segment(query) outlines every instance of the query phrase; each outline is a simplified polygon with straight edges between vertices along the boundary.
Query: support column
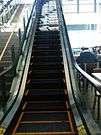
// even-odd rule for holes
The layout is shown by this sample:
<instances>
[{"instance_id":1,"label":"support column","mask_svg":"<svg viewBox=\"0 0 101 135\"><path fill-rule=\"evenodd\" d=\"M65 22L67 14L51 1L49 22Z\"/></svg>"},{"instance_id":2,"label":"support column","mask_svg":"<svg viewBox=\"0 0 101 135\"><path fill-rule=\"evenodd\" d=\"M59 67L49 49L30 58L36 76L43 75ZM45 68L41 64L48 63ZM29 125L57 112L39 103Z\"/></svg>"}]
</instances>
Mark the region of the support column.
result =
<instances>
[{"instance_id":1,"label":"support column","mask_svg":"<svg viewBox=\"0 0 101 135\"><path fill-rule=\"evenodd\" d=\"M77 0L77 13L79 13L79 0Z\"/></svg>"},{"instance_id":2,"label":"support column","mask_svg":"<svg viewBox=\"0 0 101 135\"><path fill-rule=\"evenodd\" d=\"M96 14L96 0L94 0L94 11Z\"/></svg>"}]
</instances>

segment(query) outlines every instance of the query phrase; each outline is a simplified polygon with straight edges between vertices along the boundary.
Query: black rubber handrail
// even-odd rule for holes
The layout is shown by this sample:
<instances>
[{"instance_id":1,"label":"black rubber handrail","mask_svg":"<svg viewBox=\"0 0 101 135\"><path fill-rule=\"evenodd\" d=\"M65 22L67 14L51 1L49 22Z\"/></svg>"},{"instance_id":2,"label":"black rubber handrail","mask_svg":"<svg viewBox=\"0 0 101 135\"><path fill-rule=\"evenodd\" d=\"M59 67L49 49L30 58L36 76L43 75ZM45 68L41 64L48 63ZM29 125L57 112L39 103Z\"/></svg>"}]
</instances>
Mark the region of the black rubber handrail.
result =
<instances>
[{"instance_id":1,"label":"black rubber handrail","mask_svg":"<svg viewBox=\"0 0 101 135\"><path fill-rule=\"evenodd\" d=\"M65 31L66 38L69 50L71 61L74 66L75 69L76 67L76 70L84 76L96 89L97 90L101 93L101 83L92 77L83 70L82 70L78 64L77 64L76 60L75 60L73 55L71 46L68 34L67 29L65 22L64 15L63 16L62 5L60 1L60 8L63 20Z\"/></svg>"},{"instance_id":2,"label":"black rubber handrail","mask_svg":"<svg viewBox=\"0 0 101 135\"><path fill-rule=\"evenodd\" d=\"M32 16L33 18L32 13L33 15L33 10L36 5L38 0L35 0L33 4L33 5L30 16L28 20L28 22L23 35L23 38L24 39L23 42L20 43L24 43L22 45L24 44L25 38L24 37L27 37L25 36L27 32L27 28L28 29ZM13 102L12 104L11 102L11 104L7 111L1 119L0 122L1 125L2 123L6 117L7 114L9 113L12 108L12 107L16 101L17 98L19 94L19 89L17 93L17 94ZM11 66L6 70L4 71L0 74L0 78L1 78L9 72L14 68L15 68L15 75L16 73L16 66L18 65L14 66L15 65ZM21 53L20 55L22 55ZM25 32L26 32L26 33L25 34ZM22 49L22 48L21 47L21 49ZM19 59L18 58L18 60L19 60ZM17 63L16 62L16 64L17 64Z\"/></svg>"},{"instance_id":3,"label":"black rubber handrail","mask_svg":"<svg viewBox=\"0 0 101 135\"><path fill-rule=\"evenodd\" d=\"M79 113L78 118L80 115L80 117L82 121L84 132L86 131L88 135L91 135L93 133L94 129L96 133L94 134L99 133L100 131L100 130L98 126L92 117L91 112L87 107L81 96L81 93L79 93L80 91L79 86L75 83L77 82L75 78L75 71L77 71L77 73L81 74L86 81L87 79L87 82L93 86L95 90L100 92L101 94L101 83L92 77L83 70L80 67L77 63L76 60L75 60L73 55L71 46L68 33L67 28L64 17L64 14L63 13L61 0L57 0L57 4L59 20L61 34L63 49L65 55L65 59L67 62L67 66L69 73L68 71L71 86L71 90L72 90L70 95L70 99L72 94L74 102L75 106L76 105L76 109L77 109ZM79 119L75 117L77 125L79 125L78 120ZM73 111L75 116L78 116L76 115L75 114L75 109L73 109ZM84 111L85 109L86 107L86 111ZM72 103L73 107L74 107L74 106ZM93 128L96 128L96 131L95 129ZM89 117L89 121L88 119Z\"/></svg>"}]
</instances>

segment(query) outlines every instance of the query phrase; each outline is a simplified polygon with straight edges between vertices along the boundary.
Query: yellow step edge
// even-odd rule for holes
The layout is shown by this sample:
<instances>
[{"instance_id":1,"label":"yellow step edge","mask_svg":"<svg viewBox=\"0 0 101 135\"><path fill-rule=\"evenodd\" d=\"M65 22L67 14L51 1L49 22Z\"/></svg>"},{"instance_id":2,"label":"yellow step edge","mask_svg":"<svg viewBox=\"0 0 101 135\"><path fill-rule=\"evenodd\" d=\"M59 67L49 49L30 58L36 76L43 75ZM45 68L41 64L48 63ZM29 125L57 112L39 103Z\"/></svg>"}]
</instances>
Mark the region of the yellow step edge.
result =
<instances>
[{"instance_id":1,"label":"yellow step edge","mask_svg":"<svg viewBox=\"0 0 101 135\"><path fill-rule=\"evenodd\" d=\"M47 123L47 124L50 123L58 123L65 122L69 123L69 121L64 121L66 120L62 121L22 121L19 123L34 123L32 124L37 123L35 124Z\"/></svg>"},{"instance_id":2,"label":"yellow step edge","mask_svg":"<svg viewBox=\"0 0 101 135\"><path fill-rule=\"evenodd\" d=\"M15 133L15 135L75 135L75 132L31 132L29 133Z\"/></svg>"}]
</instances>

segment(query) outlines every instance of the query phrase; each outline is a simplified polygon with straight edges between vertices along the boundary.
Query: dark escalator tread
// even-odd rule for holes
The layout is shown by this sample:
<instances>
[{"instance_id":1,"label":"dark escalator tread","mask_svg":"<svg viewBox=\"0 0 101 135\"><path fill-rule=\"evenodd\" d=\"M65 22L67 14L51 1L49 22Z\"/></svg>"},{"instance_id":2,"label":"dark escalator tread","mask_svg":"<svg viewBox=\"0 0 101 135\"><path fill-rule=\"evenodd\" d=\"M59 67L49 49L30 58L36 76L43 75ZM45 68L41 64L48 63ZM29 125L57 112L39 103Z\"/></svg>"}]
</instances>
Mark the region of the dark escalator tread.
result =
<instances>
[{"instance_id":1,"label":"dark escalator tread","mask_svg":"<svg viewBox=\"0 0 101 135\"><path fill-rule=\"evenodd\" d=\"M62 71L64 67L62 63L54 63L56 62L52 63L54 62L47 63L49 62L46 63L43 62L39 63L30 63L30 68L32 71L35 70L58 70Z\"/></svg>"},{"instance_id":2,"label":"dark escalator tread","mask_svg":"<svg viewBox=\"0 0 101 135\"><path fill-rule=\"evenodd\" d=\"M36 45L40 43L38 43L34 45L33 48L33 49L40 50L48 51L50 49L52 51L56 51L54 50L59 51L60 51L61 47L61 45L58 49L55 45L54 47L52 43L52 46L43 46L45 47L41 46L41 43L40 46Z\"/></svg>"},{"instance_id":3,"label":"dark escalator tread","mask_svg":"<svg viewBox=\"0 0 101 135\"><path fill-rule=\"evenodd\" d=\"M61 70L61 73L60 70L32 70L34 71L30 70L29 71L29 75L32 74L36 75L34 74L38 75L36 74L40 75L38 74L55 74L53 75L58 74L59 75L60 73L60 75L64 74L64 71Z\"/></svg>"},{"instance_id":4,"label":"dark escalator tread","mask_svg":"<svg viewBox=\"0 0 101 135\"><path fill-rule=\"evenodd\" d=\"M64 73L62 72L57 71L59 72L56 71L58 70L54 70L54 72L49 72L49 70L44 71L40 70L36 71L38 70L34 70L34 71L29 73L28 77L30 78L34 78L39 79L37 78L43 79L41 78L45 79L43 78L47 79L45 78L49 79L47 78L53 79L57 79L58 78L59 79L64 77ZM53 70L52 69L52 71L53 71Z\"/></svg>"},{"instance_id":5,"label":"dark escalator tread","mask_svg":"<svg viewBox=\"0 0 101 135\"><path fill-rule=\"evenodd\" d=\"M46 34L48 35L44 34L40 34L42 33L38 34L36 32L35 38L40 39L44 39L42 38L48 39L46 38L50 39L48 38L54 39L58 38L59 39L60 38L59 34L53 34L55 33L51 34Z\"/></svg>"},{"instance_id":6,"label":"dark escalator tread","mask_svg":"<svg viewBox=\"0 0 101 135\"><path fill-rule=\"evenodd\" d=\"M47 43L49 46L50 43L55 44L60 44L60 40L56 38L52 37L47 37L44 39L45 38L41 38L37 37L36 39L35 37L34 43L38 43L36 42L41 43L45 43L46 44ZM49 43L49 44L48 44L48 43Z\"/></svg>"},{"instance_id":7,"label":"dark escalator tread","mask_svg":"<svg viewBox=\"0 0 101 135\"><path fill-rule=\"evenodd\" d=\"M34 91L32 95L32 92L28 92L30 93L24 98L28 101L53 101L57 99L57 100L61 101L65 101L66 99L65 95L57 94L58 95L50 94L52 95L46 94L42 94L44 95L39 94L35 95L37 94L34 94Z\"/></svg>"},{"instance_id":8,"label":"dark escalator tread","mask_svg":"<svg viewBox=\"0 0 101 135\"><path fill-rule=\"evenodd\" d=\"M67 110L66 105L66 103L62 101L56 101L58 102L54 101L48 101L44 102L42 101L38 102L32 101L34 102L28 102L25 108L23 109L26 111L66 111Z\"/></svg>"},{"instance_id":9,"label":"dark escalator tread","mask_svg":"<svg viewBox=\"0 0 101 135\"><path fill-rule=\"evenodd\" d=\"M30 63L33 64L35 66L45 66L53 68L52 67L54 66L59 67L63 67L63 63L61 62L62 63L56 62L51 62L43 63L45 62L41 62L39 63ZM34 70L34 67L33 68ZM51 70L51 69L50 68L50 70Z\"/></svg>"},{"instance_id":10,"label":"dark escalator tread","mask_svg":"<svg viewBox=\"0 0 101 135\"><path fill-rule=\"evenodd\" d=\"M66 88L66 86L65 85L57 84L52 85L54 84L47 84L49 83L42 85L38 83L37 84L33 84L35 85L31 84L28 86L26 87L30 89L32 88L37 89L48 89L50 86L50 89L59 89Z\"/></svg>"},{"instance_id":11,"label":"dark escalator tread","mask_svg":"<svg viewBox=\"0 0 101 135\"><path fill-rule=\"evenodd\" d=\"M35 38L39 37L37 38L42 38L42 39L46 37L47 38L52 38L50 39L54 38L58 38L59 40L60 36L59 34L53 34L55 33L51 34L53 33L49 34L50 33L46 34L48 32L44 33L46 32L42 33L44 34L40 33L37 32L35 35Z\"/></svg>"},{"instance_id":12,"label":"dark escalator tread","mask_svg":"<svg viewBox=\"0 0 101 135\"><path fill-rule=\"evenodd\" d=\"M50 49L52 48L44 50L44 48L42 49L37 49L35 50L34 46L33 48L33 52L37 53L38 55L38 53L41 54L41 53L44 54L62 54L62 52L58 49Z\"/></svg>"},{"instance_id":13,"label":"dark escalator tread","mask_svg":"<svg viewBox=\"0 0 101 135\"><path fill-rule=\"evenodd\" d=\"M59 40L58 42L53 41L55 42L43 41L44 42L39 41L35 41L33 45L34 49L41 49L39 48L48 49L49 48L53 50L53 49L57 50L62 48L61 47Z\"/></svg>"},{"instance_id":14,"label":"dark escalator tread","mask_svg":"<svg viewBox=\"0 0 101 135\"><path fill-rule=\"evenodd\" d=\"M53 34L55 33L51 34L46 34L48 35L44 34L40 34L42 33L38 34L36 32L35 38L39 39L42 38L43 39L44 38L48 39L46 38L50 39L48 38L54 39L58 38L59 40L60 36L59 34ZM45 33L45 32L44 31L44 33ZM46 31L46 33L47 33L47 32Z\"/></svg>"},{"instance_id":15,"label":"dark escalator tread","mask_svg":"<svg viewBox=\"0 0 101 135\"><path fill-rule=\"evenodd\" d=\"M35 63L45 62L43 63L52 62L60 62L61 64L62 60L63 59L46 59L48 58L44 59L37 59L37 58L32 61Z\"/></svg>"},{"instance_id":16,"label":"dark escalator tread","mask_svg":"<svg viewBox=\"0 0 101 135\"><path fill-rule=\"evenodd\" d=\"M37 51L45 50L44 51L44 52L48 52L49 50L54 51L61 52L61 46L58 47L54 46L47 46L39 45L41 46L35 45L37 46L33 46L33 49Z\"/></svg>"},{"instance_id":17,"label":"dark escalator tread","mask_svg":"<svg viewBox=\"0 0 101 135\"><path fill-rule=\"evenodd\" d=\"M58 78L59 79L49 79L51 78L45 79L39 79L41 78L37 79L31 78L31 79L30 83L34 84L38 84L42 83L43 84L63 84L65 82L63 80ZM28 81L29 81L29 80L28 79Z\"/></svg>"},{"instance_id":18,"label":"dark escalator tread","mask_svg":"<svg viewBox=\"0 0 101 135\"><path fill-rule=\"evenodd\" d=\"M49 92L49 94L53 93L56 94L61 93L59 94L64 94L64 89L63 88L61 89L53 89L49 88L45 89L39 88L41 89L36 89L30 88L32 89L25 89L28 90L30 92L32 92L32 94L35 93L36 94L40 94L41 96L42 92L44 95L44 93L48 94ZM34 92L33 92L33 91L34 91Z\"/></svg>"},{"instance_id":19,"label":"dark escalator tread","mask_svg":"<svg viewBox=\"0 0 101 135\"><path fill-rule=\"evenodd\" d=\"M49 94L51 95L52 94L64 94L64 89L49 89L51 88L44 89L40 88L42 89L35 89L31 88L33 89L28 89L30 93L31 91L33 95L33 92L35 94L39 94L37 95L42 94L47 94L45 95Z\"/></svg>"},{"instance_id":20,"label":"dark escalator tread","mask_svg":"<svg viewBox=\"0 0 101 135\"><path fill-rule=\"evenodd\" d=\"M59 45L60 41L58 38L50 37L46 37L45 39L43 38L39 38L38 35L36 39L35 37L34 44L35 42L42 43L48 43L46 44L50 43L48 44L53 43L53 44L58 43Z\"/></svg>"},{"instance_id":21,"label":"dark escalator tread","mask_svg":"<svg viewBox=\"0 0 101 135\"><path fill-rule=\"evenodd\" d=\"M62 52L60 51L56 51L46 50L48 51L40 50L34 50L33 52L34 56L40 56L44 55L45 56L50 55L55 56L56 55L60 57L62 54Z\"/></svg>"},{"instance_id":22,"label":"dark escalator tread","mask_svg":"<svg viewBox=\"0 0 101 135\"><path fill-rule=\"evenodd\" d=\"M18 132L22 132L23 134L23 132L27 133L34 132L55 132L53 131L58 132L63 132L70 131L71 132L70 124L68 122L62 121L61 122L47 123L40 123L42 124L38 123L39 124L35 123L20 123L20 124L17 130L17 134Z\"/></svg>"},{"instance_id":23,"label":"dark escalator tread","mask_svg":"<svg viewBox=\"0 0 101 135\"><path fill-rule=\"evenodd\" d=\"M31 59L33 60L36 59L54 59L52 60L56 59L54 60L60 59L64 60L62 58L62 56L57 56L57 54L53 56L54 55L48 55L50 54L46 55L43 55L39 56L41 55L34 56L33 55Z\"/></svg>"},{"instance_id":24,"label":"dark escalator tread","mask_svg":"<svg viewBox=\"0 0 101 135\"><path fill-rule=\"evenodd\" d=\"M36 36L44 38L47 37L56 37L54 38L60 37L59 32L47 31L43 32L42 30L40 33L36 33L35 37L38 37Z\"/></svg>"},{"instance_id":25,"label":"dark escalator tread","mask_svg":"<svg viewBox=\"0 0 101 135\"><path fill-rule=\"evenodd\" d=\"M29 80L29 82L27 86L27 88L30 88L28 89L33 88L55 88L53 89L58 88L56 89L62 88L66 88L66 87L65 83L61 80L51 79L46 79L48 80L43 79L43 80L38 79L36 80Z\"/></svg>"},{"instance_id":26,"label":"dark escalator tread","mask_svg":"<svg viewBox=\"0 0 101 135\"><path fill-rule=\"evenodd\" d=\"M25 96L26 100L30 100L33 101L31 100L36 101L34 100L39 101L37 100L41 101L40 100L46 101L47 99L47 101L52 100L50 101L54 100L52 101L57 100L62 101L66 100L66 94L65 96L64 90L60 89L29 89L26 95Z\"/></svg>"},{"instance_id":27,"label":"dark escalator tread","mask_svg":"<svg viewBox=\"0 0 101 135\"><path fill-rule=\"evenodd\" d=\"M48 41L44 41L43 39L43 42L38 40L39 41L36 40L35 42L34 40L33 47L40 48L42 46L44 48L49 48L56 49L61 48L60 41L54 42L56 41L50 41L52 42Z\"/></svg>"},{"instance_id":28,"label":"dark escalator tread","mask_svg":"<svg viewBox=\"0 0 101 135\"><path fill-rule=\"evenodd\" d=\"M23 115L23 118L22 116L21 122L25 121L23 122L28 121L68 121L69 119L67 115L67 112L46 112L42 113L38 112L40 113L29 112L25 112Z\"/></svg>"},{"instance_id":29,"label":"dark escalator tread","mask_svg":"<svg viewBox=\"0 0 101 135\"><path fill-rule=\"evenodd\" d=\"M37 36L43 36L45 39L45 36L59 36L59 31L38 31L34 34Z\"/></svg>"},{"instance_id":30,"label":"dark escalator tread","mask_svg":"<svg viewBox=\"0 0 101 135\"><path fill-rule=\"evenodd\" d=\"M62 62L63 61L62 57L52 57L54 58L50 57L51 58L47 57L37 57L35 58L31 61L36 62Z\"/></svg>"}]
</instances>

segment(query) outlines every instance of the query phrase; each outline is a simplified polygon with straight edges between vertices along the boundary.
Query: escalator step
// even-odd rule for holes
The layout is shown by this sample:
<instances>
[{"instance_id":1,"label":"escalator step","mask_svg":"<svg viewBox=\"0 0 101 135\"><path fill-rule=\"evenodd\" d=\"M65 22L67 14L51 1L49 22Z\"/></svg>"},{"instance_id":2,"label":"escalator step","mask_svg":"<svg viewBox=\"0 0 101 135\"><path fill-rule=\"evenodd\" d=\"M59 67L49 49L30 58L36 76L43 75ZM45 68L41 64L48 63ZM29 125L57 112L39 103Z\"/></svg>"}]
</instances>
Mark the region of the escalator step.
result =
<instances>
[{"instance_id":1,"label":"escalator step","mask_svg":"<svg viewBox=\"0 0 101 135\"><path fill-rule=\"evenodd\" d=\"M63 70L64 67L62 63L58 63L54 62L55 63L52 62L48 63L50 62L44 63L45 62L42 62L38 63L30 63L30 68L32 71L35 70L59 70L59 71Z\"/></svg>"},{"instance_id":2,"label":"escalator step","mask_svg":"<svg viewBox=\"0 0 101 135\"><path fill-rule=\"evenodd\" d=\"M28 77L29 78L36 78L37 79L38 78L43 79L41 78L45 79L43 78L47 79L45 78L49 79L48 78L52 79L56 79L59 78L57 79L62 78L64 77L64 73L62 72L57 71L59 70L53 70L55 71L51 70L52 71L47 70L41 71L43 70L33 70L33 72L31 71L29 72Z\"/></svg>"},{"instance_id":3,"label":"escalator step","mask_svg":"<svg viewBox=\"0 0 101 135\"><path fill-rule=\"evenodd\" d=\"M49 79L51 78L45 79L39 79L41 78L37 79L31 78L30 83L35 84L41 84L39 83L46 84L63 84L65 82L61 79ZM29 80L28 79L28 81L29 81Z\"/></svg>"},{"instance_id":4,"label":"escalator step","mask_svg":"<svg viewBox=\"0 0 101 135\"><path fill-rule=\"evenodd\" d=\"M66 88L65 84L62 80L50 79L45 79L47 80L44 79L40 80L42 79L33 80L35 79L31 80L28 80L27 85L28 88L55 88L53 89L58 88L56 89L61 88Z\"/></svg>"},{"instance_id":5,"label":"escalator step","mask_svg":"<svg viewBox=\"0 0 101 135\"><path fill-rule=\"evenodd\" d=\"M37 74L35 75L40 74L55 74L53 75L57 74L61 74L60 75L64 74L64 71L61 70L61 72L58 70L32 70L34 71L30 70L29 71L29 75L32 74ZM37 63L37 65L38 65L38 64ZM44 65L45 65L45 64L44 63ZM53 66L54 66L54 65L53 64Z\"/></svg>"},{"instance_id":6,"label":"escalator step","mask_svg":"<svg viewBox=\"0 0 101 135\"><path fill-rule=\"evenodd\" d=\"M27 90L27 92L25 94L25 99L28 101L33 101L31 100L35 101L39 101L37 100L42 101L42 100L45 101L53 101L51 100L55 101L53 100L65 101L66 100L66 96L64 92L64 90L60 89L31 89Z\"/></svg>"},{"instance_id":7,"label":"escalator step","mask_svg":"<svg viewBox=\"0 0 101 135\"><path fill-rule=\"evenodd\" d=\"M26 111L66 111L67 110L66 105L66 103L62 101L48 101L44 102L44 101L37 102L33 101L34 102L26 102L28 103L24 105L25 107L23 111L25 110Z\"/></svg>"},{"instance_id":8,"label":"escalator step","mask_svg":"<svg viewBox=\"0 0 101 135\"><path fill-rule=\"evenodd\" d=\"M48 51L40 50L34 50L33 53L34 56L43 56L41 55L45 56L49 55L54 56L61 56L62 55L61 51L59 51L53 50L55 51L47 50Z\"/></svg>"},{"instance_id":9,"label":"escalator step","mask_svg":"<svg viewBox=\"0 0 101 135\"><path fill-rule=\"evenodd\" d=\"M60 42L59 41L55 42L54 40L54 42L46 41L43 40L43 42L39 41L36 40L35 42L34 40L33 47L37 49L41 47L46 48L56 49L56 50L60 48L61 48Z\"/></svg>"},{"instance_id":10,"label":"escalator step","mask_svg":"<svg viewBox=\"0 0 101 135\"><path fill-rule=\"evenodd\" d=\"M49 34L51 35L47 34L48 35L44 34L46 35L42 34L44 35L40 34L36 34L35 37L35 39L45 39L43 38L48 39L50 38L51 40L54 39L59 39L61 37L57 34Z\"/></svg>"},{"instance_id":11,"label":"escalator step","mask_svg":"<svg viewBox=\"0 0 101 135\"><path fill-rule=\"evenodd\" d=\"M45 43L49 43L47 42L54 43L60 43L60 40L58 38L50 37L46 37L45 39L43 38L39 38L39 36L37 36L34 41L34 43L38 41L38 42Z\"/></svg>"},{"instance_id":12,"label":"escalator step","mask_svg":"<svg viewBox=\"0 0 101 135\"><path fill-rule=\"evenodd\" d=\"M55 36L59 36L59 31L38 31L34 34L37 36L43 36L44 39L46 36L50 36L54 37Z\"/></svg>"},{"instance_id":13,"label":"escalator step","mask_svg":"<svg viewBox=\"0 0 101 135\"><path fill-rule=\"evenodd\" d=\"M36 92L35 94L33 90L33 95L30 89L30 93L29 91L28 96L25 97L26 101L55 101L53 100L65 101L66 98L65 95L58 94L56 95L50 94L50 96L47 92L47 94L42 93L44 94L37 94L36 96Z\"/></svg>"},{"instance_id":14,"label":"escalator step","mask_svg":"<svg viewBox=\"0 0 101 135\"><path fill-rule=\"evenodd\" d=\"M53 55L46 54L48 55L36 55L38 56L32 55L31 59L54 59L52 60L57 59L62 59L62 56L59 55L58 57L56 53L53 57Z\"/></svg>"},{"instance_id":15,"label":"escalator step","mask_svg":"<svg viewBox=\"0 0 101 135\"><path fill-rule=\"evenodd\" d=\"M67 112L46 112L42 113L38 112L40 113L29 112L25 112L22 117L21 122L25 121L23 122L28 121L68 121L69 119L67 115Z\"/></svg>"},{"instance_id":16,"label":"escalator step","mask_svg":"<svg viewBox=\"0 0 101 135\"><path fill-rule=\"evenodd\" d=\"M49 122L45 123L37 123L39 124L35 123L20 123L20 124L17 130L17 134L18 132L22 132L23 134L23 132L27 133L34 132L55 132L53 131L58 132L63 132L70 131L71 132L70 124L69 123L64 121L59 121L61 122L47 123Z\"/></svg>"},{"instance_id":17,"label":"escalator step","mask_svg":"<svg viewBox=\"0 0 101 135\"><path fill-rule=\"evenodd\" d=\"M63 61L62 57L58 58L59 57L49 57L51 58L47 57L35 57L33 60L34 64L36 62L62 62ZM31 61L32 61L32 60L31 59Z\"/></svg>"},{"instance_id":18,"label":"escalator step","mask_svg":"<svg viewBox=\"0 0 101 135\"><path fill-rule=\"evenodd\" d=\"M34 46L33 48L33 52L39 53L37 52L45 54L53 53L51 54L55 53L56 54L61 53L62 55L62 53L59 49L55 50L54 50L50 48L51 49L45 48L48 50L40 49L36 49L38 50L34 49Z\"/></svg>"},{"instance_id":19,"label":"escalator step","mask_svg":"<svg viewBox=\"0 0 101 135\"><path fill-rule=\"evenodd\" d=\"M61 46L57 48L55 45L54 47L52 43L50 46L42 46L41 43L39 47L37 44L40 44L38 43L34 45L33 48L33 49L40 50L48 51L50 49L52 51L60 51L61 47ZM47 44L48 44L48 43L47 42ZM51 47L51 45L52 45L52 46Z\"/></svg>"},{"instance_id":20,"label":"escalator step","mask_svg":"<svg viewBox=\"0 0 101 135\"><path fill-rule=\"evenodd\" d=\"M33 89L26 89L26 91L29 91L33 93L33 90L35 94L40 94L38 93L43 94L45 94L43 93L47 94L50 93L48 94L54 93L59 94L57 93L64 94L64 89L63 88L61 89L51 89L49 88L45 89L39 88L41 89L35 89L31 88Z\"/></svg>"}]
</instances>

